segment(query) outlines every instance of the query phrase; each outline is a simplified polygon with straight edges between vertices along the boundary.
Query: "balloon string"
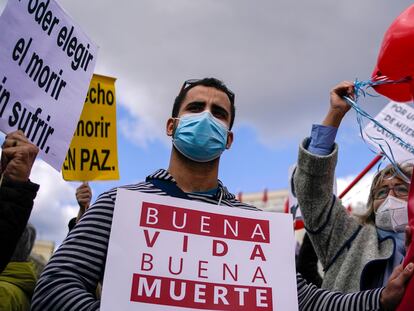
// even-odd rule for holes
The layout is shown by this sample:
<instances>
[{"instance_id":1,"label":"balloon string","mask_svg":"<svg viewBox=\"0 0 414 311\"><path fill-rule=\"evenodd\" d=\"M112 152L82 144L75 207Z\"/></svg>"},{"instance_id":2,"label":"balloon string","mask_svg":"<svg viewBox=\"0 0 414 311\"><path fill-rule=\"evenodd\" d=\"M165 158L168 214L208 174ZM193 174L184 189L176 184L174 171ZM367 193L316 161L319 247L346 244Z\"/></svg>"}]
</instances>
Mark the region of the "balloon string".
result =
<instances>
[{"instance_id":1,"label":"balloon string","mask_svg":"<svg viewBox=\"0 0 414 311\"><path fill-rule=\"evenodd\" d=\"M381 124L359 106L358 99L361 96L365 97L366 95L375 96L368 93L366 89L376 85L401 83L407 81L407 78L396 81L392 81L385 78L377 81L360 81L356 80L354 83L355 100L346 96L343 97L347 102L356 112L357 122L359 126L360 134L363 140L367 145L370 151L376 154L379 153L370 147L365 138L366 138L379 148L384 156L385 156L394 167L396 171L404 181L409 183L410 181L404 173L400 169L396 161L391 147L385 139L378 137L374 137L363 131L363 117L374 123L375 126L381 129L391 137L393 141L397 142L400 146L414 155L414 147L408 143L407 143L397 135Z\"/></svg>"},{"instance_id":2,"label":"balloon string","mask_svg":"<svg viewBox=\"0 0 414 311\"><path fill-rule=\"evenodd\" d=\"M398 80L392 80L390 79L386 76L379 76L376 80L360 81L357 79L355 80L354 85L356 100L357 101L360 96L364 96L365 97L367 95L373 97L377 97L380 95L376 95L370 94L367 90L367 89L382 85L404 83L412 79L410 77L406 77Z\"/></svg>"}]
</instances>

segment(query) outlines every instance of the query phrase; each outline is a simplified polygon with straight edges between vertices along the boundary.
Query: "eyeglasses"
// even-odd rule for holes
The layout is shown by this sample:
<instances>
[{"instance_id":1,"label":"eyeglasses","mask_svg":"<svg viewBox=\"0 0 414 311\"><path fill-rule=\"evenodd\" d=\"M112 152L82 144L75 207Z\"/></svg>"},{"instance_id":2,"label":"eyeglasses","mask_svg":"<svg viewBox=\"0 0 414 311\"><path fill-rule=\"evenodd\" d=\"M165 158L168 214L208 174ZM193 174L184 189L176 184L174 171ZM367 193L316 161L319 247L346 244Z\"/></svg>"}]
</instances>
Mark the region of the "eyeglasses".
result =
<instances>
[{"instance_id":1,"label":"eyeglasses","mask_svg":"<svg viewBox=\"0 0 414 311\"><path fill-rule=\"evenodd\" d=\"M392 187L385 186L378 189L374 191L373 196L373 198L377 200L381 199L385 199L388 195L390 191L392 189L396 197L401 198L407 198L409 193L409 190L408 185L403 184L399 184Z\"/></svg>"},{"instance_id":2,"label":"eyeglasses","mask_svg":"<svg viewBox=\"0 0 414 311\"><path fill-rule=\"evenodd\" d=\"M180 91L180 94L183 94L181 93L189 88L190 88L199 84L199 82L204 80L206 79L188 79L190 80L186 80L183 84ZM221 85L218 89L224 92L229 98L232 104L234 103L235 94L230 90L223 84L222 85L220 81L217 80L217 82L221 84Z\"/></svg>"}]
</instances>

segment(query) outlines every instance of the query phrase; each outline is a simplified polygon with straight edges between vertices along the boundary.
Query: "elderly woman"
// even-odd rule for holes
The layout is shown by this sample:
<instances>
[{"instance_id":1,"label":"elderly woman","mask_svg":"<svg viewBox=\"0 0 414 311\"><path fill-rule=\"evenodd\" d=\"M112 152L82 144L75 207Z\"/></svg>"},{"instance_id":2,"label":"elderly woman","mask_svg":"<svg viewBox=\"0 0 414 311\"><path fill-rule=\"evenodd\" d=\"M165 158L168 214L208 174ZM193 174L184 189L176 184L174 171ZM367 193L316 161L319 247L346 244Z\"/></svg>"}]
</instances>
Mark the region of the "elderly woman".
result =
<instances>
[{"instance_id":1,"label":"elderly woman","mask_svg":"<svg viewBox=\"0 0 414 311\"><path fill-rule=\"evenodd\" d=\"M352 292L380 287L386 283L394 267L401 263L405 255L404 238L404 230L407 224L407 203L409 186L408 182L412 173L412 166L400 167L400 171L405 174L407 178L403 177L390 165L376 175L373 181L368 202L368 214L362 219L356 219L348 215L340 200L332 194L335 168L337 160L338 147L334 142L337 129L350 107L343 98L345 96L354 97L354 90L352 82L342 82L331 91L330 108L322 124L313 126L310 138L305 140L300 147L297 167L294 178L296 195L304 218L305 225L325 272L322 287L343 292Z\"/></svg>"}]
</instances>

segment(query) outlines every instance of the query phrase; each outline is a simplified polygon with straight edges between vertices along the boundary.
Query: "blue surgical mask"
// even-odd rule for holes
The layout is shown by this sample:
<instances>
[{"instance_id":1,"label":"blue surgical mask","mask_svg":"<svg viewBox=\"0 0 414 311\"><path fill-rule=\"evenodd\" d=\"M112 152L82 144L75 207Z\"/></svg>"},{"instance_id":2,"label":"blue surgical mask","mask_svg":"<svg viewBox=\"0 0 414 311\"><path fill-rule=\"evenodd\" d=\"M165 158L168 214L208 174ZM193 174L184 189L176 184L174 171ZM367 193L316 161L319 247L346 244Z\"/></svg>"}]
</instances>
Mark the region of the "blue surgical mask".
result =
<instances>
[{"instance_id":1,"label":"blue surgical mask","mask_svg":"<svg viewBox=\"0 0 414 311\"><path fill-rule=\"evenodd\" d=\"M203 111L205 112L193 114L187 114L181 117L173 135L173 144L178 151L186 157L197 162L206 162L211 161L219 157L226 147L228 130L225 125L214 117L212 115L209 111Z\"/></svg>"}]
</instances>

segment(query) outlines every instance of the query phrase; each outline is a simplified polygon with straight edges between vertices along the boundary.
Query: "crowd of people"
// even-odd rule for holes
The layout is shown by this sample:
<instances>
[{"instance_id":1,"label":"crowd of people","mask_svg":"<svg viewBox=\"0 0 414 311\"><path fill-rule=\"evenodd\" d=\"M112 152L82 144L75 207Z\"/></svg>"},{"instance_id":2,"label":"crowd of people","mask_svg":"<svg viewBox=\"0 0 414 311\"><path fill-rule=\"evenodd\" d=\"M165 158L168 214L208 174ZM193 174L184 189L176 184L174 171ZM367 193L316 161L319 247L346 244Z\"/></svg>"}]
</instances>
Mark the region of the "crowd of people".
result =
<instances>
[{"instance_id":1,"label":"crowd of people","mask_svg":"<svg viewBox=\"0 0 414 311\"><path fill-rule=\"evenodd\" d=\"M343 81L331 91L329 110L322 124L314 125L310 136L300 145L297 166L294 176L294 188L304 219L307 234L306 245L313 255L307 256L308 250L303 249L302 259L315 267L318 260L322 264L323 272L303 277L300 272L296 275L299 310L395 310L404 295L406 286L413 272L413 263L402 266L406 250L411 241L411 230L407 227L408 219L400 216L396 222L394 213L406 214L412 166L387 167L376 175L373 181L367 206L367 214L359 219L347 214L339 199L332 192L338 149L335 138L338 127L349 108L343 96L354 97L353 83ZM0 239L5 247L0 254L0 310L100 310L100 285L106 286L103 279L117 189L113 189L101 194L94 204L90 205L92 194L88 184L84 183L76 190L76 197L80 207L79 214L70 221L68 235L38 277L28 259L36 233L28 221L39 186L28 179L39 149L29 142L20 130L7 135L2 146L0 192ZM234 136L232 129L235 118L235 95L221 82L214 78L189 80L184 83L174 102L171 115L166 124L166 133L173 140L168 168L157 170L140 183L121 187L125 189L250 210L259 210L255 207L238 201L218 178L220 157L225 150L231 148Z\"/></svg>"}]
</instances>

